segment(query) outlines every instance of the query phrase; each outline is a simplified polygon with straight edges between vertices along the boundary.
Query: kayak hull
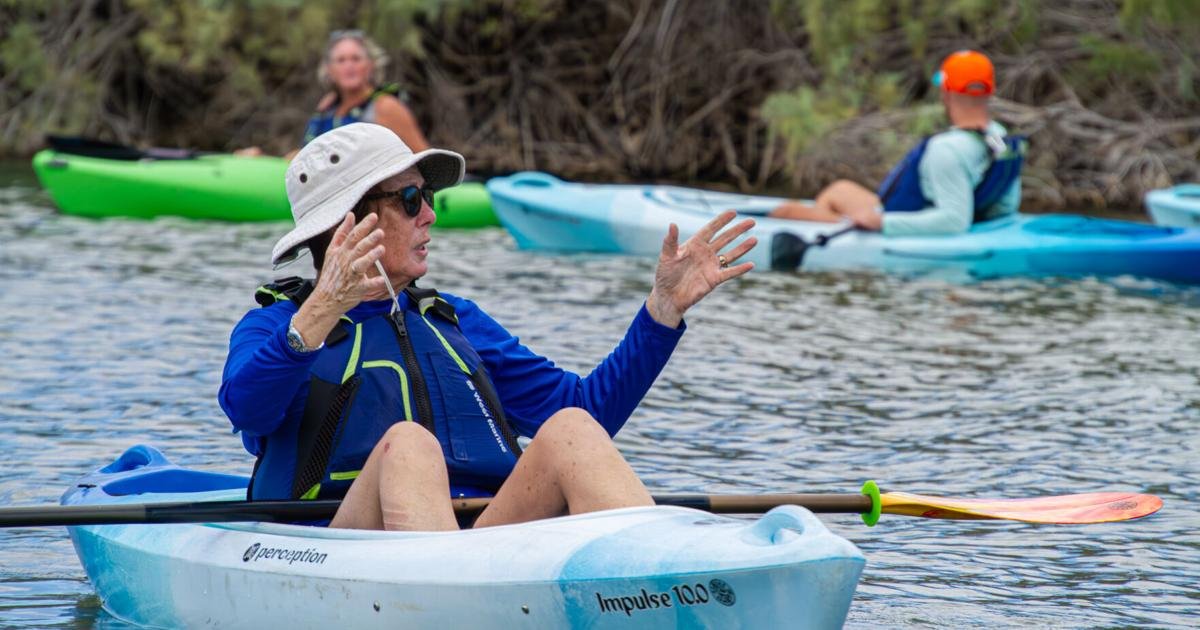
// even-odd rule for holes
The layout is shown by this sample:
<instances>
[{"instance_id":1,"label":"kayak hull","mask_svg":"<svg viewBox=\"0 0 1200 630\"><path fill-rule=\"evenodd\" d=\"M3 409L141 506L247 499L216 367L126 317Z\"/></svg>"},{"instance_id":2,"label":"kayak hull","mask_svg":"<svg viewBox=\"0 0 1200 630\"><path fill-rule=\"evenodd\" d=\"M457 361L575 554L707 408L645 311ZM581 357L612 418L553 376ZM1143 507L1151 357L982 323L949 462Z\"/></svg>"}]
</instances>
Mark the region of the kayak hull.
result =
<instances>
[{"instance_id":1,"label":"kayak hull","mask_svg":"<svg viewBox=\"0 0 1200 630\"><path fill-rule=\"evenodd\" d=\"M832 534L806 509L785 505L756 520L730 518L678 507L629 508L463 532L376 532L266 523L77 526L69 529L82 564L108 611L125 621L152 627L237 626L286 623L288 628L355 627L608 627L837 628L843 623L865 560L852 544ZM137 489L136 477L160 476L140 485L156 491L177 484L192 472L146 458L146 465L84 477L64 497L65 504L216 500L241 498L245 488L200 489L205 484L185 481L194 491L110 495ZM235 485L230 476L220 476L218 485Z\"/></svg>"},{"instance_id":2,"label":"kayak hull","mask_svg":"<svg viewBox=\"0 0 1200 630\"><path fill-rule=\"evenodd\" d=\"M44 149L33 157L33 167L42 185L64 213L95 218L114 216L148 219L164 215L177 216L193 219L216 219L228 221L279 221L292 219L283 179L288 161L272 157L244 157L224 154L204 155L189 159L169 160L118 160L81 156Z\"/></svg>"},{"instance_id":3,"label":"kayak hull","mask_svg":"<svg viewBox=\"0 0 1200 630\"><path fill-rule=\"evenodd\" d=\"M33 157L33 167L42 185L63 213L94 218L123 217L146 219L164 216L237 222L292 221L284 182L288 161L275 157L246 157L227 154L207 154L185 159L158 159L122 160L83 156L44 149ZM437 193L435 197L436 225L441 227L470 228L498 225L486 189L480 183L466 183Z\"/></svg>"},{"instance_id":4,"label":"kayak hull","mask_svg":"<svg viewBox=\"0 0 1200 630\"><path fill-rule=\"evenodd\" d=\"M1160 225L1190 228L1200 228L1200 184L1191 183L1178 185L1171 188L1151 191L1146 194L1145 203L1154 222Z\"/></svg>"},{"instance_id":5,"label":"kayak hull","mask_svg":"<svg viewBox=\"0 0 1200 630\"><path fill-rule=\"evenodd\" d=\"M873 270L961 279L1025 276L1133 275L1184 283L1200 283L1200 231L1070 215L1015 215L979 224L963 235L898 237L860 230L833 238L824 246L813 245L819 237L842 230L848 225L772 219L764 215L784 199L731 194L668 186L588 185L566 183L543 173L522 173L488 182L497 215L522 249L658 256L669 224L678 224L681 240L690 237L721 211L733 209L757 222L747 236L756 236L760 243L741 260L754 262L757 269L795 270L797 257L802 270ZM798 243L807 244L802 257L794 256Z\"/></svg>"}]
</instances>

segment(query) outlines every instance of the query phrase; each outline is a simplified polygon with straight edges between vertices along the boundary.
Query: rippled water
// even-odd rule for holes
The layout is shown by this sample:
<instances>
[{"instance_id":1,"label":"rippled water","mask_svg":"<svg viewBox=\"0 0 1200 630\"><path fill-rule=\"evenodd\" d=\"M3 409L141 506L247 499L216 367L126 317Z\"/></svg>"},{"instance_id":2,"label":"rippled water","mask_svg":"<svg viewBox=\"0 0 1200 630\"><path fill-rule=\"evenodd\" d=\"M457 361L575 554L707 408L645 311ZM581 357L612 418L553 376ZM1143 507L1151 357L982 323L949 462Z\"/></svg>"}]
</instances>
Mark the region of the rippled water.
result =
<instances>
[{"instance_id":1,"label":"rippled water","mask_svg":"<svg viewBox=\"0 0 1200 630\"><path fill-rule=\"evenodd\" d=\"M755 275L723 288L688 315L689 330L668 367L617 441L654 492L854 491L868 477L891 489L954 496L1033 496L1108 489L1158 492L1167 502L1160 514L1137 522L1073 527L937 521L887 516L871 530L850 516L828 516L824 521L863 550L869 561L849 617L849 627L1057 626L1195 625L1200 607L1200 517L1196 513L1200 432L1200 291L1141 281L998 281L964 286L867 274ZM0 505L52 503L75 476L104 464L134 442L153 443L182 464L245 474L252 464L215 402L228 333L243 311L253 306L252 289L273 273L264 262L285 226L83 219L58 215L24 166L0 167ZM473 298L532 347L571 369L586 372L612 348L651 286L652 262L625 258L554 257L517 252L503 230L437 234L432 247L433 271L425 284ZM122 627L100 609L63 529L0 530L0 627Z\"/></svg>"}]
</instances>

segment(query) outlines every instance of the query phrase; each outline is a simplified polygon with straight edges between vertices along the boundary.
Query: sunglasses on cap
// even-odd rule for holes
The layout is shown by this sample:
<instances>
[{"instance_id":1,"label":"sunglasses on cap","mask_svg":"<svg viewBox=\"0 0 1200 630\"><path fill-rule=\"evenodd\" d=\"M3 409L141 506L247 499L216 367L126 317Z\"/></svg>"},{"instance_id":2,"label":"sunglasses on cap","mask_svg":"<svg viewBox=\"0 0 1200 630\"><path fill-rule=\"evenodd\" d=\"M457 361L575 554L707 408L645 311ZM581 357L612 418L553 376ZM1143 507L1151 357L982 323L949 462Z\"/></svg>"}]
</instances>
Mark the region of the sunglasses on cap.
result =
<instances>
[{"instance_id":1,"label":"sunglasses on cap","mask_svg":"<svg viewBox=\"0 0 1200 630\"><path fill-rule=\"evenodd\" d=\"M344 30L335 30L330 33L329 39L330 43L345 38L364 39L365 35L364 31L359 29L348 29Z\"/></svg>"},{"instance_id":2,"label":"sunglasses on cap","mask_svg":"<svg viewBox=\"0 0 1200 630\"><path fill-rule=\"evenodd\" d=\"M422 201L432 208L434 203L434 189L427 185L419 187L415 185L409 185L395 191L370 193L363 196L362 200L374 200L388 198L398 198L401 202L406 215L411 218L415 218L420 212L422 208Z\"/></svg>"}]
</instances>

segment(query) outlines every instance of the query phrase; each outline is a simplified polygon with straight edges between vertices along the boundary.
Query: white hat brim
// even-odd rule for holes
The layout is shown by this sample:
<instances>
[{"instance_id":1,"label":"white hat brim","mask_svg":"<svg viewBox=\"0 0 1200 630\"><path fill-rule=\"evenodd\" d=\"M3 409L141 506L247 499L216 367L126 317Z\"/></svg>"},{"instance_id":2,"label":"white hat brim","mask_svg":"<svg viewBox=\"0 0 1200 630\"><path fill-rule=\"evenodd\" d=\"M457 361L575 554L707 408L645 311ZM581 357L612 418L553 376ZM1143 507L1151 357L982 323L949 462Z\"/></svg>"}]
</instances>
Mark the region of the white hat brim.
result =
<instances>
[{"instance_id":1,"label":"white hat brim","mask_svg":"<svg viewBox=\"0 0 1200 630\"><path fill-rule=\"evenodd\" d=\"M277 241L272 251L272 264L277 265L294 260L308 240L338 225L372 187L393 176L401 173L415 165L420 171L427 184L438 191L461 183L465 175L465 158L456 152L440 149L428 149L417 153L406 153L399 159L386 155L374 156L371 161L380 165L368 171L357 179L342 187L327 199L317 202L319 208L305 215L294 228Z\"/></svg>"}]
</instances>

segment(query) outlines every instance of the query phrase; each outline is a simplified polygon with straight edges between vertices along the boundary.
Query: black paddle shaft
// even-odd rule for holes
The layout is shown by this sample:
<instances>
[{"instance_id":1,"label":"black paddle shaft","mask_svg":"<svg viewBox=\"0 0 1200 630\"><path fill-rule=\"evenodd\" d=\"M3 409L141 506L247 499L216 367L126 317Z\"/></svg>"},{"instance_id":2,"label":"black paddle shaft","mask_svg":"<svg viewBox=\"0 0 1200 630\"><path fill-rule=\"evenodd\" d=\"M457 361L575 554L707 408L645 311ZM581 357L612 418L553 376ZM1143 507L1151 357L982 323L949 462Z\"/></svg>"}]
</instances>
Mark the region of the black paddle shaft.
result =
<instances>
[{"instance_id":1,"label":"black paddle shaft","mask_svg":"<svg viewBox=\"0 0 1200 630\"><path fill-rule=\"evenodd\" d=\"M112 160L133 161L146 159L167 160L183 160L196 158L200 153L189 149L167 148L157 147L142 149L100 140L80 137L47 135L46 140L51 149L64 154Z\"/></svg>"},{"instance_id":2,"label":"black paddle shaft","mask_svg":"<svg viewBox=\"0 0 1200 630\"><path fill-rule=\"evenodd\" d=\"M0 527L27 527L138 524L241 522L301 522L331 519L341 504L340 500L312 500L294 501L280 500L276 501L240 501L82 505L0 508ZM763 512L780 505L798 505L818 513L862 513L872 511L872 499L868 496L852 494L796 494L722 495L683 494L654 496L655 504L686 507L717 513L750 514ZM490 499L454 499L456 513L467 515L478 513L486 507Z\"/></svg>"},{"instance_id":3,"label":"black paddle shaft","mask_svg":"<svg viewBox=\"0 0 1200 630\"><path fill-rule=\"evenodd\" d=\"M760 513L782 505L798 505L818 513L849 513L860 514L872 511L872 497L859 494L782 494L736 495L673 494L652 496L656 505L686 507L714 513L733 514L749 514ZM454 499L454 508L457 514L474 514L482 511L491 499L484 498Z\"/></svg>"},{"instance_id":4,"label":"black paddle shaft","mask_svg":"<svg viewBox=\"0 0 1200 630\"><path fill-rule=\"evenodd\" d=\"M23 527L163 523L237 522L249 521L272 522L291 522L314 521L332 518L341 502L337 500L315 500L311 501L252 501L197 502L185 503L77 505L41 507L20 507L0 509L0 527Z\"/></svg>"}]
</instances>

